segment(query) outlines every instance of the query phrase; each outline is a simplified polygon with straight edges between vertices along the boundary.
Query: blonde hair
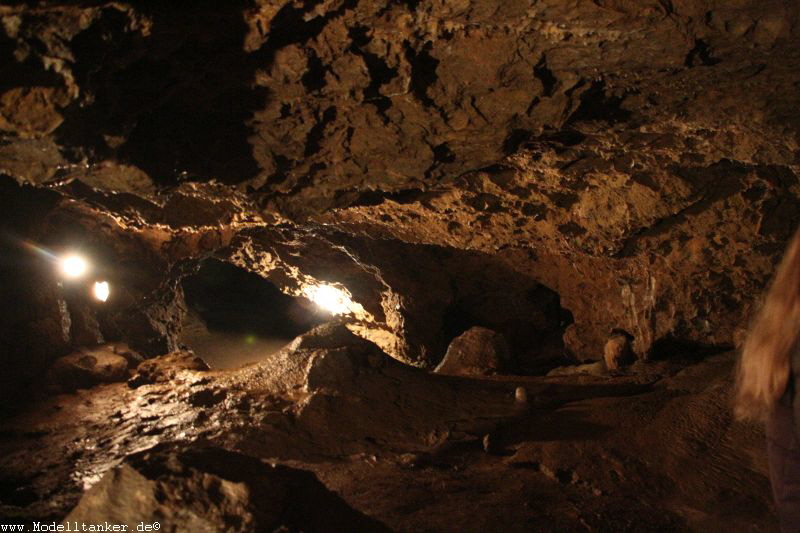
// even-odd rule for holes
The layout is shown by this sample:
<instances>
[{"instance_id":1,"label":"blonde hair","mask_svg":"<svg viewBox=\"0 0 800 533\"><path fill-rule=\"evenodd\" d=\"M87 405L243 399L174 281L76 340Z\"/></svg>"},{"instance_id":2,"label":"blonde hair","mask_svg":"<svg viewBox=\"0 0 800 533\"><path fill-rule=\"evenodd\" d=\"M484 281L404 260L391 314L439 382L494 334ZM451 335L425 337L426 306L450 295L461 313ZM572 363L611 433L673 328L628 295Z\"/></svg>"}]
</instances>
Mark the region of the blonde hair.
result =
<instances>
[{"instance_id":1,"label":"blonde hair","mask_svg":"<svg viewBox=\"0 0 800 533\"><path fill-rule=\"evenodd\" d=\"M790 242L751 325L744 343L737 370L735 402L735 415L741 419L763 420L772 410L786 389L791 369L791 357L800 336L800 230L798 230Z\"/></svg>"}]
</instances>

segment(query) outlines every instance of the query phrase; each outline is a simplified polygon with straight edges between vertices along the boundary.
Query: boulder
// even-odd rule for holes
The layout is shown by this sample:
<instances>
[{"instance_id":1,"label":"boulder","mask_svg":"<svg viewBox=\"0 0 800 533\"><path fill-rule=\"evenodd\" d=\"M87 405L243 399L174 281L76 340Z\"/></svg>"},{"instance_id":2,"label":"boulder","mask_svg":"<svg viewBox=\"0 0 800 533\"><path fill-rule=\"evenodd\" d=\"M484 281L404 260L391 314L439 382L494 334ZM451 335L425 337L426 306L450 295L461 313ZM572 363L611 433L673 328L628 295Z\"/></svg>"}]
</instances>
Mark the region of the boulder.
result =
<instances>
[{"instance_id":1,"label":"boulder","mask_svg":"<svg viewBox=\"0 0 800 533\"><path fill-rule=\"evenodd\" d=\"M280 465L270 465L252 457L218 448L190 448L172 444L159 446L128 456L122 464L105 474L101 480L84 494L77 505L65 519L63 523L99 523L126 524L131 532L138 524L153 525L157 523L159 533L191 531L196 532L254 532L271 531L336 532L340 531L387 532L388 528L348 506L341 498L326 488L313 473Z\"/></svg>"},{"instance_id":2,"label":"boulder","mask_svg":"<svg viewBox=\"0 0 800 533\"><path fill-rule=\"evenodd\" d=\"M128 382L129 387L134 388L144 385L173 380L181 371L205 371L210 369L207 363L201 358L197 356L190 350L178 350L168 354L143 361L136 369L135 374Z\"/></svg>"},{"instance_id":3,"label":"boulder","mask_svg":"<svg viewBox=\"0 0 800 533\"><path fill-rule=\"evenodd\" d=\"M70 392L78 389L91 387L98 384L125 381L129 376L129 357L133 360L132 352L124 350L120 353L119 347L112 345L103 345L90 349L82 349L57 359L47 372L45 380L49 389L54 392Z\"/></svg>"},{"instance_id":4,"label":"boulder","mask_svg":"<svg viewBox=\"0 0 800 533\"><path fill-rule=\"evenodd\" d=\"M510 353L507 343L502 335L492 330L482 327L473 327L454 339L450 344L444 358L435 369L436 373L460 375L488 375L509 370Z\"/></svg>"},{"instance_id":5,"label":"boulder","mask_svg":"<svg viewBox=\"0 0 800 533\"><path fill-rule=\"evenodd\" d=\"M604 359L606 366L609 370L617 370L620 366L628 363L632 361L634 357L632 352L629 338L624 335L613 335L606 343L604 347Z\"/></svg>"}]
</instances>

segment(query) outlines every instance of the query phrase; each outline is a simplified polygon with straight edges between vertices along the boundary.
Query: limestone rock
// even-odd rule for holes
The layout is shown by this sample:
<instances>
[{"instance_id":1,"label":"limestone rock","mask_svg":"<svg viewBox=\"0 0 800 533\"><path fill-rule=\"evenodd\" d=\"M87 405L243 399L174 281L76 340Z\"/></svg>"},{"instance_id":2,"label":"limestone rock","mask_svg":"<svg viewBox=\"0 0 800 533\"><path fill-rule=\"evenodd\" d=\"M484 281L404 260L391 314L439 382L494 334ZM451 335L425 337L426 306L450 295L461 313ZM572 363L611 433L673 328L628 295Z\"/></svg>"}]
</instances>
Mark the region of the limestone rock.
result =
<instances>
[{"instance_id":1,"label":"limestone rock","mask_svg":"<svg viewBox=\"0 0 800 533\"><path fill-rule=\"evenodd\" d=\"M136 369L135 374L128 382L129 387L134 388L144 385L168 381L174 379L181 371L204 371L209 370L208 364L201 358L196 356L193 352L185 350L179 350L166 355L143 361Z\"/></svg>"},{"instance_id":2,"label":"limestone rock","mask_svg":"<svg viewBox=\"0 0 800 533\"><path fill-rule=\"evenodd\" d=\"M81 388L87 388L98 384L125 381L129 375L129 364L126 358L116 353L112 345L105 345L90 349L86 349L69 354L56 360L48 371L45 379L50 389L57 392L69 392Z\"/></svg>"},{"instance_id":3,"label":"limestone rock","mask_svg":"<svg viewBox=\"0 0 800 533\"><path fill-rule=\"evenodd\" d=\"M342 324L333 322L319 325L308 332L295 338L286 348L293 351L298 350L331 349L347 345L365 344L363 340L359 339Z\"/></svg>"},{"instance_id":4,"label":"limestone rock","mask_svg":"<svg viewBox=\"0 0 800 533\"><path fill-rule=\"evenodd\" d=\"M438 373L461 375L482 375L495 374L508 370L510 359L509 349L503 336L489 329L481 327L473 327L454 339L449 346L444 358L434 371Z\"/></svg>"},{"instance_id":5,"label":"limestone rock","mask_svg":"<svg viewBox=\"0 0 800 533\"><path fill-rule=\"evenodd\" d=\"M17 133L22 138L36 137L51 133L64 121L58 110L58 105L68 101L65 95L51 88L39 87L18 87L0 94L0 131Z\"/></svg>"},{"instance_id":6,"label":"limestone rock","mask_svg":"<svg viewBox=\"0 0 800 533\"><path fill-rule=\"evenodd\" d=\"M608 340L604 347L604 361L608 370L617 370L621 366L631 361L632 357L632 353L629 339L623 335L615 335Z\"/></svg>"},{"instance_id":7,"label":"limestone rock","mask_svg":"<svg viewBox=\"0 0 800 533\"><path fill-rule=\"evenodd\" d=\"M0 169L14 182L35 183L66 200L59 206L88 233L138 245L137 286L127 302L149 302L140 309L119 305L108 318L126 341L148 356L173 351L178 309L157 291L180 275L172 266L227 250L240 265L271 278L283 291L296 296L306 282L335 276L364 306L360 332L402 361L428 367L444 350L444 318L452 306L468 317L450 329L479 323L503 333L522 367L534 373L552 364L523 360L541 344L558 358L564 347L580 360L594 355L612 326L633 333L632 350L641 357L667 336L698 344L729 345L800 217L797 154L799 72L797 4L743 0L732 6L689 0L680 3L646 2L640 14L622 1L572 3L408 2L375 1L344 7L339 2L170 5L143 8L115 2L73 2L36 8L21 2L0 11L0 58L8 80L0 95ZM524 296L509 287L491 302L481 302L475 272L456 280L443 274L470 251L554 291L567 318L544 312L547 327L530 336ZM460 252L454 261L424 262L425 279L417 279L396 257L422 255L424 248ZM511 302L512 315L490 324L498 303ZM47 353L31 365L39 371L55 354ZM50 235L49 228L36 228L32 235Z\"/></svg>"},{"instance_id":8,"label":"limestone rock","mask_svg":"<svg viewBox=\"0 0 800 533\"><path fill-rule=\"evenodd\" d=\"M340 531L389 532L382 524L352 509L339 497L325 488L312 473L280 465L271 466L251 457L218 448L182 448L178 446L161 445L130 456L121 465L107 473L99 482L86 492L64 522L127 524L132 531L138 523L152 524L157 521L163 533L190 531L203 532L248 532L281 531L329 532Z\"/></svg>"}]
</instances>

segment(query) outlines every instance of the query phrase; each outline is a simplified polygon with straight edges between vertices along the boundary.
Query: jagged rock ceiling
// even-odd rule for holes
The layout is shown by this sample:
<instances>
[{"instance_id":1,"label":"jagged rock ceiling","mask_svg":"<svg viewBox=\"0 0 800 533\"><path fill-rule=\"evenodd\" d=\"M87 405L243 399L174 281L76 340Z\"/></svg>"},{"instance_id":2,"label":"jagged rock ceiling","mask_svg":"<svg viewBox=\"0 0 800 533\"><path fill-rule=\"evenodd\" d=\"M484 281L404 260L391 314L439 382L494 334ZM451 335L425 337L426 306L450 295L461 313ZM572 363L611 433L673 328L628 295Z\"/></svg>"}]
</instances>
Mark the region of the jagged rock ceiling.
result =
<instances>
[{"instance_id":1,"label":"jagged rock ceiling","mask_svg":"<svg viewBox=\"0 0 800 533\"><path fill-rule=\"evenodd\" d=\"M753 530L775 527L760 430L733 421L728 404L733 353L710 354L732 346L800 216L800 61L798 4L787 0L527 1L362 0L191 2L67 0L0 4L0 391L0 517L30 520L92 519L165 519L165 529L186 529L186 511L202 526L245 531L286 526L320 530L376 527L402 531ZM346 316L318 326L251 366L211 369L198 355L187 320L205 304L224 316L250 284L237 285L227 304L194 284L209 265L221 265L213 276L225 292L226 270L308 312L308 291L323 287L352 298ZM111 283L111 298L98 304L79 283L61 282L52 269L60 254L78 250L92 261L93 276ZM470 368L469 347L490 345L507 375L475 377L493 368ZM449 347L467 356L433 372ZM147 506L124 500L141 487ZM264 493L277 494L273 509L262 506ZM298 504L316 505L317 514L298 513ZM322 320L307 312L302 330Z\"/></svg>"},{"instance_id":2,"label":"jagged rock ceiling","mask_svg":"<svg viewBox=\"0 0 800 533\"><path fill-rule=\"evenodd\" d=\"M729 346L799 217L798 5L783 1L371 2L170 3L67 2L0 6L0 171L5 174L3 201L8 225L21 237L57 243L61 235L92 235L94 244L129 267L128 296L100 322L147 353L162 353L173 347L178 281L191 263L211 254L261 274L292 295L311 279L341 283L364 308L350 326L401 360L430 367L445 354L447 316L459 312L468 326L525 327L536 333L548 357L564 348L577 359L599 359L608 335L621 331L632 337L634 352L643 357L668 340ZM58 305L43 295L29 315L53 314ZM50 335L64 346L64 323L47 318Z\"/></svg>"}]
</instances>

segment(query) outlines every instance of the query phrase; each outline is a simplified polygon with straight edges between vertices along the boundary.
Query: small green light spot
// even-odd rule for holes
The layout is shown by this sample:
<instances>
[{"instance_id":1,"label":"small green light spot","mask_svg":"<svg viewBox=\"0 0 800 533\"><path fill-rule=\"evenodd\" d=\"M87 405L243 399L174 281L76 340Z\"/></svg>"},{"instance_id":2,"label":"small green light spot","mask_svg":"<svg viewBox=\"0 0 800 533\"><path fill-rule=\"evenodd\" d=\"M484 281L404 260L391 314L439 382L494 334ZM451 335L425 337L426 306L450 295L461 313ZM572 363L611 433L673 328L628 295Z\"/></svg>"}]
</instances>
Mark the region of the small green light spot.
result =
<instances>
[{"instance_id":1,"label":"small green light spot","mask_svg":"<svg viewBox=\"0 0 800 533\"><path fill-rule=\"evenodd\" d=\"M250 334L245 337L245 343L248 345L253 345L255 344L257 339L255 335Z\"/></svg>"}]
</instances>

